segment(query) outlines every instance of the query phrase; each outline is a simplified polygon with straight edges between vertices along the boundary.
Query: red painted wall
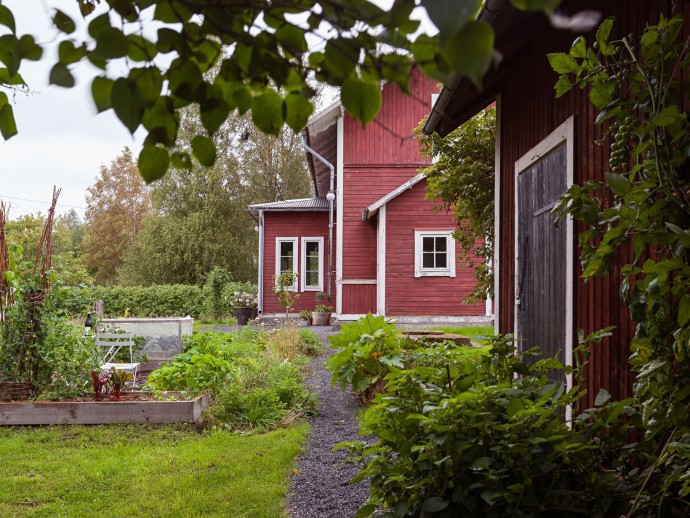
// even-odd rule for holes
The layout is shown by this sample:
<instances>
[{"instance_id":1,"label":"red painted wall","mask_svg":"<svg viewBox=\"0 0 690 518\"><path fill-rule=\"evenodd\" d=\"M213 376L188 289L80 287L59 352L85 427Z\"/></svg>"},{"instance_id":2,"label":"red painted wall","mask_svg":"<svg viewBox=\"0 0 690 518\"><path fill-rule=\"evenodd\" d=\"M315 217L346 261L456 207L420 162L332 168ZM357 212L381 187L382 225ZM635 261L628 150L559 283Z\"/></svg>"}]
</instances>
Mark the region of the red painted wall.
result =
<instances>
[{"instance_id":1,"label":"red painted wall","mask_svg":"<svg viewBox=\"0 0 690 518\"><path fill-rule=\"evenodd\" d=\"M398 316L411 315L456 316L485 315L485 303L473 304L462 304L463 299L472 292L475 282L473 268L464 268L456 262L456 277L414 277L415 255L415 230L451 230L455 228L451 214L445 211L434 212L433 208L438 205L424 200L427 183L423 180L388 203L386 210L386 314ZM460 246L456 243L456 260L459 256Z\"/></svg>"},{"instance_id":2,"label":"red painted wall","mask_svg":"<svg viewBox=\"0 0 690 518\"><path fill-rule=\"evenodd\" d=\"M438 93L437 83L415 70L410 76L410 95L401 94L397 86L386 84L383 88L382 108L377 118L365 127L348 115L344 117L343 168L343 279L376 279L376 222L362 222L361 217L362 210L417 174L419 168L427 165L429 161L420 157L418 141L412 139L413 131L430 110L432 93Z\"/></svg>"},{"instance_id":3,"label":"red painted wall","mask_svg":"<svg viewBox=\"0 0 690 518\"><path fill-rule=\"evenodd\" d=\"M301 257L302 237L323 237L324 243L323 270L323 279L324 291L327 292L328 253L328 211L318 211L306 212L264 212L264 231L263 312L268 314L273 313L280 313L284 311L278 303L273 291L275 269L276 237L299 237L297 250L298 271L301 271ZM299 312L305 309L312 310L320 302L316 302L312 291L302 292L300 284L299 289L300 296L291 312ZM323 304L335 306L335 273L332 277L332 303L324 299ZM335 271L335 231L333 237L333 268Z\"/></svg>"}]
</instances>

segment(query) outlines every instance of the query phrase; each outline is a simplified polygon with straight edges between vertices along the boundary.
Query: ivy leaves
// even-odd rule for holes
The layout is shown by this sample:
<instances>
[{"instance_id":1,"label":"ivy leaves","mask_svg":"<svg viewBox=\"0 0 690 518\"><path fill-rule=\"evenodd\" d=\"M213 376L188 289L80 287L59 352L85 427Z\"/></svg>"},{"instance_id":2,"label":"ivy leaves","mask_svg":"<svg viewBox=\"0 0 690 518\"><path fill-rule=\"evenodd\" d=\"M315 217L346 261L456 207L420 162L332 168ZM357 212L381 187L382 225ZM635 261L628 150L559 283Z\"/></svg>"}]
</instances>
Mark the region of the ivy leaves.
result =
<instances>
[{"instance_id":1,"label":"ivy leaves","mask_svg":"<svg viewBox=\"0 0 690 518\"><path fill-rule=\"evenodd\" d=\"M179 127L179 110L193 103L199 106L206 139L210 140L231 113L251 110L254 123L264 133L277 134L285 124L295 131L302 131L314 109L310 78L341 88L341 100L347 112L364 124L374 119L381 107L380 81L394 83L407 92L409 71L416 64L430 77L446 81L453 73L468 77L478 88L493 59L494 33L487 23L475 20L483 3L479 0L421 0L421 4L440 31L434 36L423 35L411 40L420 23L409 18L416 4L414 0L396 0L388 11L366 0L335 1L295 0L257 4L237 2L192 3L175 0L104 0L108 10L93 17L95 1L77 0L88 25L88 37L79 40L76 21L63 11L56 8L52 22L59 33L58 60L50 68L49 83L70 89L75 83L71 67L85 60L104 72L91 82L93 100L99 113L111 109L132 134L143 126L147 133L139 164L147 179L160 177L164 165L170 163ZM6 29L0 40L0 87L24 83L18 73L23 59L39 60L43 52L30 35L18 37L12 10L0 3L0 29ZM0 130L6 139L17 132L9 103L0 97ZM550 11L559 0L511 0L520 8ZM191 153L201 163L208 163L215 154L202 145ZM109 63L128 65L124 73L113 74ZM189 156L177 156L182 164L192 164ZM155 32L148 27L155 20Z\"/></svg>"}]
</instances>

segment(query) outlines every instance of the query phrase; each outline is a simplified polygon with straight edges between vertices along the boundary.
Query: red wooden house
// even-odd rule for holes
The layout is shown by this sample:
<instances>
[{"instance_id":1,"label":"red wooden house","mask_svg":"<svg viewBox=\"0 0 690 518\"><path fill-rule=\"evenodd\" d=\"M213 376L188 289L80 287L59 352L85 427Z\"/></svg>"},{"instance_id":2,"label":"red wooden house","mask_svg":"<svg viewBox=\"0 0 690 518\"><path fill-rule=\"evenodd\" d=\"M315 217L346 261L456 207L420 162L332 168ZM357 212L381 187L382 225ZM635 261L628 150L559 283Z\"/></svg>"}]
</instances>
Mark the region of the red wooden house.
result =
<instances>
[{"instance_id":1,"label":"red wooden house","mask_svg":"<svg viewBox=\"0 0 690 518\"><path fill-rule=\"evenodd\" d=\"M632 379L627 362L632 331L627 309L619 295L621 261L611 264L611 275L585 283L581 280L576 235L581 229L571 221L556 227L549 211L567 186L593 179L602 180L608 167L609 149L596 143L602 139L602 127L594 124L598 111L587 99L587 90L574 89L559 99L555 99L554 84L558 78L548 65L547 53L568 51L577 34L553 28L544 15L516 11L507 0L489 0L478 16L494 27L497 49L504 55L501 64L484 78L484 89L478 93L467 80L455 77L443 88L424 128L424 132L446 135L493 100L497 102L496 202L495 301L495 324L498 332L516 334L524 345L541 345L551 355L563 350L565 363L572 364L576 330L580 328L587 333L612 325L617 326L612 337L593 350L585 372L590 406L601 387L619 398L630 394ZM657 23L660 15L685 10L687 24L690 7L687 1L659 0L581 0L564 2L560 7L568 14L590 9L600 12L603 18L615 15L614 32L617 37L633 32L640 35L647 23ZM594 30L585 36L589 42L594 41Z\"/></svg>"},{"instance_id":2,"label":"red wooden house","mask_svg":"<svg viewBox=\"0 0 690 518\"><path fill-rule=\"evenodd\" d=\"M273 292L274 276L288 269L298 273L298 280L293 289L301 293L294 310L315 309L315 291L325 291L339 319L350 319L371 312L414 321L415 317L441 321L449 317L486 317L486 304L469 305L461 303L474 286L473 270L456 266L457 245L450 235L455 226L448 212L434 210L438 204L425 200L426 180L418 171L430 162L419 155L419 143L412 138L414 129L428 112L438 88L434 82L415 70L410 77L410 95L402 95L396 86L382 85L382 109L376 120L364 127L345 113L339 103L335 103L311 119L304 133L309 167L315 193L315 198L249 205L248 210L259 223L259 310L264 314L281 313Z\"/></svg>"}]
</instances>

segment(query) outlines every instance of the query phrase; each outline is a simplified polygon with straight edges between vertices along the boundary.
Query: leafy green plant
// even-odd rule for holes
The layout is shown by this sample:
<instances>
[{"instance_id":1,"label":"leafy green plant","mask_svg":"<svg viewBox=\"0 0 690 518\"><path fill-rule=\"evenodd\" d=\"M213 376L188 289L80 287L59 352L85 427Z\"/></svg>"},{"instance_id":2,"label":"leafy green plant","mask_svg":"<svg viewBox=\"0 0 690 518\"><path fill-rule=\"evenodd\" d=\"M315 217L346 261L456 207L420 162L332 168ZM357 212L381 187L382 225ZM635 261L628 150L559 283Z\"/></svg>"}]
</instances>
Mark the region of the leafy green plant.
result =
<instances>
[{"instance_id":1,"label":"leafy green plant","mask_svg":"<svg viewBox=\"0 0 690 518\"><path fill-rule=\"evenodd\" d=\"M235 371L234 365L229 361L207 353L202 353L192 348L176 356L156 370L149 374L147 385L155 391L180 390L198 393L209 390L216 390L223 385L227 377Z\"/></svg>"},{"instance_id":2,"label":"leafy green plant","mask_svg":"<svg viewBox=\"0 0 690 518\"><path fill-rule=\"evenodd\" d=\"M299 298L299 293L291 290L296 284L298 279L298 275L296 272L286 271L274 277L274 293L280 305L286 312L286 316L288 316L291 309Z\"/></svg>"},{"instance_id":3,"label":"leafy green plant","mask_svg":"<svg viewBox=\"0 0 690 518\"><path fill-rule=\"evenodd\" d=\"M111 370L112 373L108 381L109 392L113 397L114 399L119 400L122 392L124 390L126 382L134 380L134 376L132 372L127 371L123 370L118 370L113 367Z\"/></svg>"},{"instance_id":4,"label":"leafy green plant","mask_svg":"<svg viewBox=\"0 0 690 518\"><path fill-rule=\"evenodd\" d=\"M330 336L331 348L340 349L326 361L326 367L332 374L332 385L338 384L344 389L351 385L354 392L360 395L364 402L370 401L374 393L383 386L383 378L391 369L403 367L400 344L396 327L382 316L374 316L370 313L356 322L343 325L340 333L334 336Z\"/></svg>"},{"instance_id":5,"label":"leafy green plant","mask_svg":"<svg viewBox=\"0 0 690 518\"><path fill-rule=\"evenodd\" d=\"M314 311L317 312L326 313L330 313L334 311L334 310L333 306L331 306L323 304L320 304L315 307Z\"/></svg>"},{"instance_id":6,"label":"leafy green plant","mask_svg":"<svg viewBox=\"0 0 690 518\"><path fill-rule=\"evenodd\" d=\"M569 427L563 418L568 406L575 405L581 394L577 388L566 392L561 384L548 381L546 371L563 368L557 360L547 359L530 364L526 360L527 353L516 354L512 336L492 338L491 356L485 356L479 364L454 360L450 349L442 347L415 351L416 365L405 369L395 369L387 374L385 392L377 395L363 417L362 433L379 437L373 445L363 442L343 443L364 467L354 481L370 478L371 499L357 516L370 516L377 506L383 506L389 517L415 516L442 517L465 516L532 516L577 515L583 512L590 516L601 516L616 511L618 488L616 477L603 469L606 459L602 449L595 446L583 429Z\"/></svg>"},{"instance_id":7,"label":"leafy green plant","mask_svg":"<svg viewBox=\"0 0 690 518\"><path fill-rule=\"evenodd\" d=\"M560 76L555 86L557 97L574 88L588 89L588 97L599 111L596 123L604 125L605 144L610 146L609 172L605 173L605 181L593 181L571 187L553 210L561 216L571 215L587 227L580 237L581 262L585 279L607 274L613 258L624 257L628 262L621 270L621 295L635 324L635 335L630 347L630 362L636 374L634 397L640 409L645 440L634 448L644 462L632 484L632 513L686 514L690 509L690 450L681 446L690 436L690 289L690 182L689 169L690 125L683 101L686 91L682 80L690 69L690 44L682 35L685 20L679 17L668 19L662 15L658 24L648 26L639 38L632 34L619 39L612 38L613 18L601 23L592 46L582 37L576 39L569 52L548 55L551 66Z\"/></svg>"},{"instance_id":8,"label":"leafy green plant","mask_svg":"<svg viewBox=\"0 0 690 518\"><path fill-rule=\"evenodd\" d=\"M210 294L209 299L209 313L214 319L219 320L226 314L223 302L223 291L225 286L231 279L230 274L225 270L221 268L214 268L208 275L206 281L206 288Z\"/></svg>"}]
</instances>

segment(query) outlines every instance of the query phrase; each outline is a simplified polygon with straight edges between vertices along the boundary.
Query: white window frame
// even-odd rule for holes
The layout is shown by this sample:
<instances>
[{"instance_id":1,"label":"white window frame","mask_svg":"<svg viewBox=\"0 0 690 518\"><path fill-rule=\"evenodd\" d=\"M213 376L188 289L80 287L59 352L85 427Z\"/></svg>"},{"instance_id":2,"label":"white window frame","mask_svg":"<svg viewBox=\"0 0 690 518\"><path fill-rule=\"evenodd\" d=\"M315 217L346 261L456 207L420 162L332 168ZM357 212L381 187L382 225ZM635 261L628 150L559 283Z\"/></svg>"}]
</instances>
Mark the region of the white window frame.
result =
<instances>
[{"instance_id":1,"label":"white window frame","mask_svg":"<svg viewBox=\"0 0 690 518\"><path fill-rule=\"evenodd\" d=\"M293 247L293 254L294 258L293 263L293 272L298 273L298 237L276 237L275 266L275 273L276 279L281 273L280 267L281 259L281 244L287 242L292 243ZM297 280L293 285L287 288L288 291L297 291L298 287Z\"/></svg>"},{"instance_id":2,"label":"white window frame","mask_svg":"<svg viewBox=\"0 0 690 518\"><path fill-rule=\"evenodd\" d=\"M323 277L324 271L323 267L324 261L324 237L301 237L301 292L315 291L323 291ZM306 245L311 242L318 242L318 285L314 286L306 286L306 280L307 276L306 274L307 260Z\"/></svg>"},{"instance_id":3,"label":"white window frame","mask_svg":"<svg viewBox=\"0 0 690 518\"><path fill-rule=\"evenodd\" d=\"M437 276L456 277L455 256L455 241L452 236L453 230L415 230L415 277ZM424 268L422 259L423 241L424 237L446 237L446 242L447 268Z\"/></svg>"}]
</instances>

